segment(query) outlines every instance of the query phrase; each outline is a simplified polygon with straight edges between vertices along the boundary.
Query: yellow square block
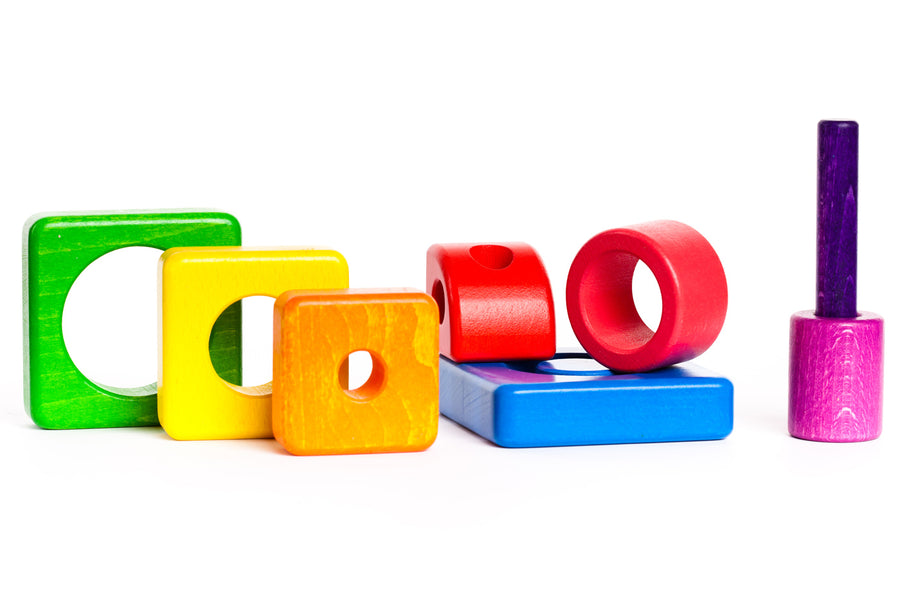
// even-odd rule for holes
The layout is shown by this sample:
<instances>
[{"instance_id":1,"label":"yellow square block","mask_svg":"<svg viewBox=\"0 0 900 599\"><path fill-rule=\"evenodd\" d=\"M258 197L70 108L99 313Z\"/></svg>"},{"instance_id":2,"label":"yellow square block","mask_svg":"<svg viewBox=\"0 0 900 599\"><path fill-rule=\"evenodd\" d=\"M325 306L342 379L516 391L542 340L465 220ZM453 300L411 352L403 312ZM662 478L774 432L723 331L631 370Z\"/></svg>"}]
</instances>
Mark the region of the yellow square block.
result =
<instances>
[{"instance_id":1,"label":"yellow square block","mask_svg":"<svg viewBox=\"0 0 900 599\"><path fill-rule=\"evenodd\" d=\"M234 386L220 378L214 369L209 355L209 340L212 327L221 313L233 303L246 297L259 295L275 297L291 289L339 289L348 287L348 266L343 256L334 250L301 248L177 248L164 252L159 261L160 351L158 385L158 411L161 425L170 436L179 440L267 438L272 436L271 384L250 388Z\"/></svg>"},{"instance_id":2,"label":"yellow square block","mask_svg":"<svg viewBox=\"0 0 900 599\"><path fill-rule=\"evenodd\" d=\"M438 374L439 362L437 305L429 295L410 289L383 290L288 291L275 301L275 323L273 390L273 428L276 439L292 454L311 455L419 451L428 448L436 438L439 414ZM372 374L358 390L347 390L346 365L350 353L366 350L372 355Z\"/></svg>"}]
</instances>

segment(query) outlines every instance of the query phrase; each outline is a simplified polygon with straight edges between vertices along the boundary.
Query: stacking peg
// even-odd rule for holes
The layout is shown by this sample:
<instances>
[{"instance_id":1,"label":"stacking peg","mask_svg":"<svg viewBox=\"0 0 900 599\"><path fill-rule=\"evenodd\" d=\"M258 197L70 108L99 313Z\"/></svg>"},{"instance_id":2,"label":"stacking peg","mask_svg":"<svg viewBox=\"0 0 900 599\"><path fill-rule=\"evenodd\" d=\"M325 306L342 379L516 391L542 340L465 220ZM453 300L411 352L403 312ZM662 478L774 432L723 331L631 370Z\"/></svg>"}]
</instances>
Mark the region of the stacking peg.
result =
<instances>
[{"instance_id":1,"label":"stacking peg","mask_svg":"<svg viewBox=\"0 0 900 599\"><path fill-rule=\"evenodd\" d=\"M852 121L819 121L818 130L817 285L816 310L798 312L792 316L790 327L789 410L789 431L792 436L809 440L831 442L851 442L871 440L880 436L882 425L883 354L883 319L872 313L856 311L857 234L858 124Z\"/></svg>"}]
</instances>

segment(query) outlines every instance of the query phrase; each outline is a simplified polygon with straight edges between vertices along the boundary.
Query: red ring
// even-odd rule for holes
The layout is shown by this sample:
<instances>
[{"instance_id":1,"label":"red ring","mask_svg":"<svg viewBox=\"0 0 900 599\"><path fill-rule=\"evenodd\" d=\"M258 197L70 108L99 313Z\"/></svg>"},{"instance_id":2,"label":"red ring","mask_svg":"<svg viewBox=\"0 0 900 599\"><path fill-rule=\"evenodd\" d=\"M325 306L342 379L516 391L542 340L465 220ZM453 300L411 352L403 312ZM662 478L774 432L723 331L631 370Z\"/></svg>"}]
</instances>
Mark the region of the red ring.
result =
<instances>
[{"instance_id":1,"label":"red ring","mask_svg":"<svg viewBox=\"0 0 900 599\"><path fill-rule=\"evenodd\" d=\"M590 239L576 255L569 272L566 291L567 310L574 333L586 351L597 361L613 370L623 372L642 372L657 369L695 358L710 347L722 329L727 307L727 284L721 261L709 242L693 228L675 221L653 221L647 223L606 231ZM645 262L657 279L662 298L662 312L659 325L655 333L642 321L636 309L632 293L632 277L638 260Z\"/></svg>"}]
</instances>

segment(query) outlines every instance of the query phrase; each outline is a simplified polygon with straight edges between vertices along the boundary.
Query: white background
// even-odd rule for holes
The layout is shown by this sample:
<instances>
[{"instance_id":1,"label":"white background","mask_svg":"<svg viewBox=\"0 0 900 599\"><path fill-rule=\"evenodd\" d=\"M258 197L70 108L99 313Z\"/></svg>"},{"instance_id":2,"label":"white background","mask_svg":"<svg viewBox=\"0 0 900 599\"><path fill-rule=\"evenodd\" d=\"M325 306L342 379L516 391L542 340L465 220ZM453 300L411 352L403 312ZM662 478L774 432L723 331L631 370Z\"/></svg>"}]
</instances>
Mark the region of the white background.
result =
<instances>
[{"instance_id":1,"label":"white background","mask_svg":"<svg viewBox=\"0 0 900 599\"><path fill-rule=\"evenodd\" d=\"M900 89L896 12L866 2L447 2L33 1L0 3L0 196L5 214L2 239L2 352L5 385L0 413L0 595L205 596L528 596L897 595L900 420L896 406L897 335L896 216ZM607 228L663 218L682 220L704 233L719 253L729 279L730 311L719 340L698 362L735 382L735 431L722 442L502 450L442 418L437 443L421 454L308 458L287 457L274 441L174 442L159 429L45 431L34 428L21 405L20 226L35 211L199 207L228 210L242 221L245 245L327 245L347 256L353 287L424 286L424 250L434 242L526 240L542 254L555 290L560 346L576 344L565 314L564 289L569 263L585 240ZM861 124L859 308L880 313L887 321L884 435L876 442L836 446L794 440L786 430L787 327L790 313L814 307L816 122L822 118L854 118ZM122 295L129 308L115 328L155 324L152 270L147 269L151 292ZM125 354L133 344L96 336L96 353ZM261 348L272 333L252 328Z\"/></svg>"}]
</instances>

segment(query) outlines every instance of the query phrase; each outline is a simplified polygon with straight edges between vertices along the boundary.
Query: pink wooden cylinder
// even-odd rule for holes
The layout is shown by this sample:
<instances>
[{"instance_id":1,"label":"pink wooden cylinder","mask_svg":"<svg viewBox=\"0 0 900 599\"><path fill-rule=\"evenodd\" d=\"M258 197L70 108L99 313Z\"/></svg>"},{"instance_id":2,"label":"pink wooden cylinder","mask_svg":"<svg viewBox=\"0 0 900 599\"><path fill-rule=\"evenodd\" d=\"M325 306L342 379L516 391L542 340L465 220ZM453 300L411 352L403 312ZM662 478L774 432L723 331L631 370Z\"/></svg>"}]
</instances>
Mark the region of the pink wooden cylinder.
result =
<instances>
[{"instance_id":1,"label":"pink wooden cylinder","mask_svg":"<svg viewBox=\"0 0 900 599\"><path fill-rule=\"evenodd\" d=\"M832 442L851 442L871 440L880 436L882 425L883 349L883 320L873 313L861 312L857 318L817 318L812 311L802 311L792 315L790 327L789 430L792 436L808 440Z\"/></svg>"}]
</instances>

